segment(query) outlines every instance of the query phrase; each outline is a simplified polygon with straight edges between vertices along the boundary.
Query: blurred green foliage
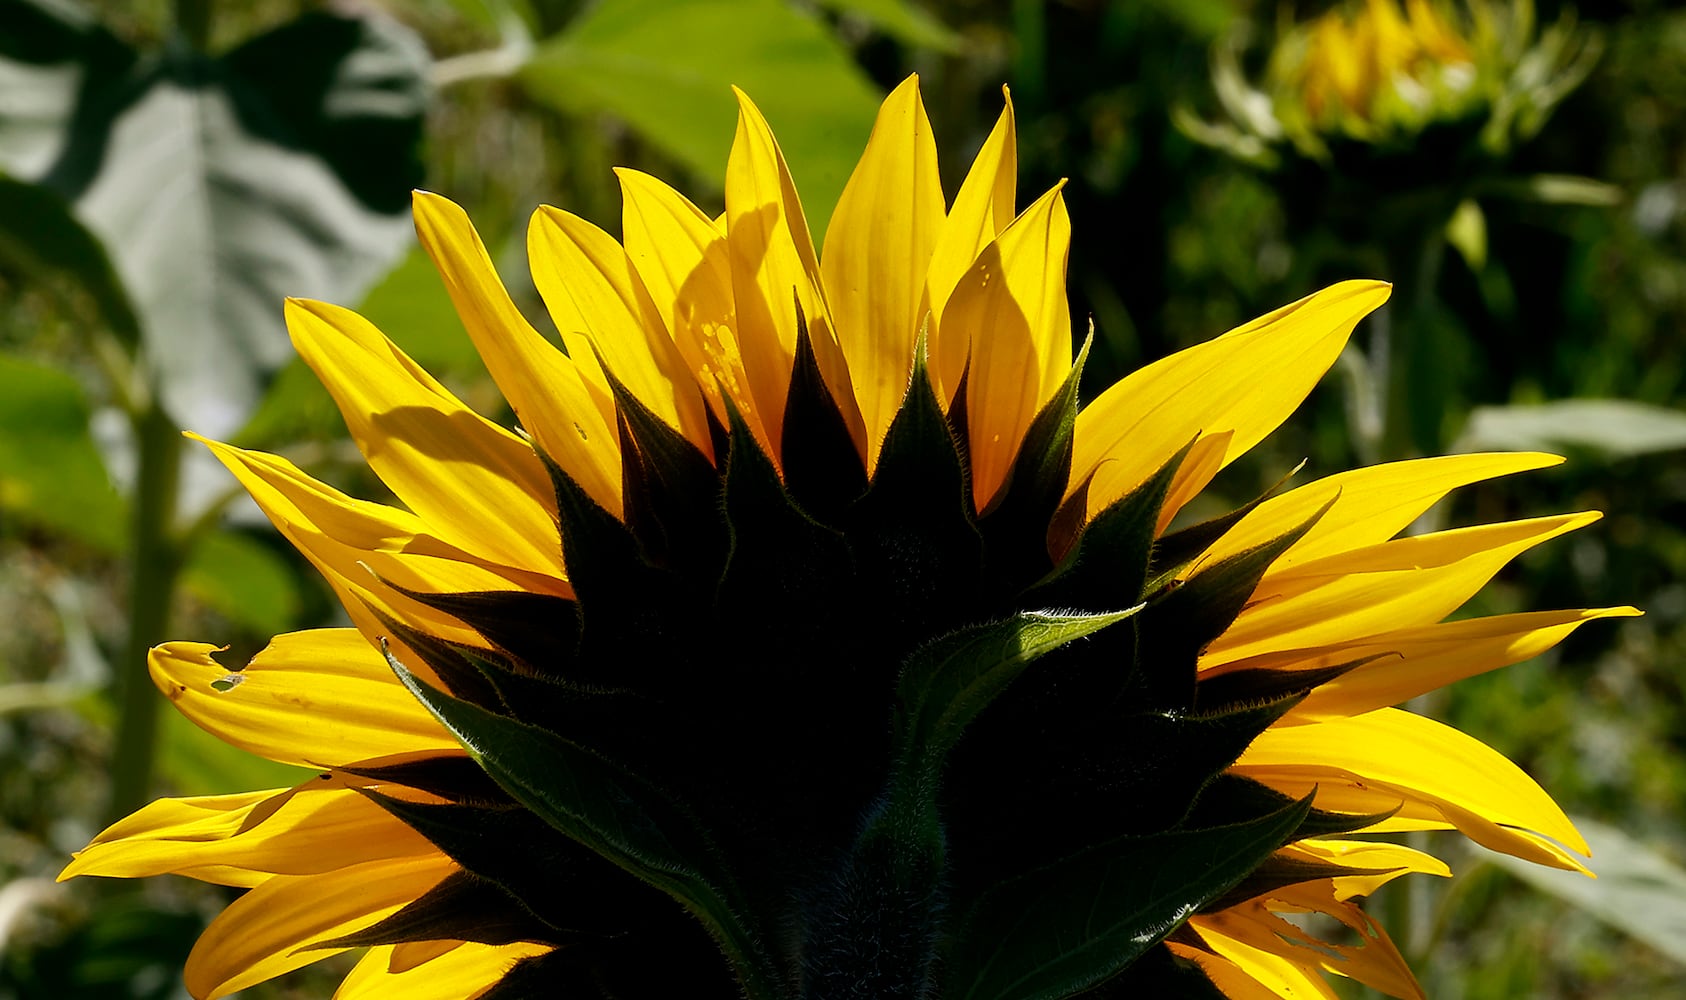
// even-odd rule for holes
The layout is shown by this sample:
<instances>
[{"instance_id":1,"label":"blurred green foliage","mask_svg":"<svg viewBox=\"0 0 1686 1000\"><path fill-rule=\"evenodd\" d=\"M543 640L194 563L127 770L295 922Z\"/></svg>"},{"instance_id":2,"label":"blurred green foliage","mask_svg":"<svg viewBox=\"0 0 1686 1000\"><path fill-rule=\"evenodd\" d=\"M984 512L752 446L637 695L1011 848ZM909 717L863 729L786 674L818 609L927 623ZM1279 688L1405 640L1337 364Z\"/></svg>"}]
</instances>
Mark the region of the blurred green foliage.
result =
<instances>
[{"instance_id":1,"label":"blurred green foliage","mask_svg":"<svg viewBox=\"0 0 1686 1000\"><path fill-rule=\"evenodd\" d=\"M1279 7L1247 0L823 0L398 0L325 12L301 0L246 3L0 0L0 618L0 868L0 978L0 997L179 997L179 962L228 892L169 878L139 886L51 885L52 875L102 825L118 706L106 694L116 676L151 691L131 650L138 495L148 457L137 415L162 409L174 423L280 452L356 495L385 496L347 443L333 403L286 347L279 297L298 293L353 304L482 413L509 418L404 221L407 188L419 184L464 203L527 315L545 324L522 259L526 213L551 202L619 231L614 164L652 171L717 212L738 84L755 97L781 138L818 238L886 89L917 70L952 192L1012 86L1021 135L1021 203L1064 176L1074 228L1070 283L1073 316L1094 318L1097 336L1085 390L1343 277L1384 276L1400 282L1388 313L1360 328L1354 357L1288 426L1215 483L1217 495L1246 500L1305 457L1309 476L1421 450L1550 447L1571 456L1567 466L1471 489L1435 517L1445 524L1595 507L1607 520L1520 561L1468 613L1634 603L1648 617L1588 627L1547 657L1468 681L1422 706L1516 758L1572 812L1596 817L1662 858L1686 859L1686 179L1686 13L1658 0L1592 0L1577 9L1607 53L1541 130L1481 176L1395 184L1324 165L1263 172L1192 141L1175 127L1173 108L1216 115L1210 55L1239 32L1263 33ZM1479 851L1446 837L1431 842L1464 876L1448 884L1391 887L1387 915L1431 996L1596 998L1668 995L1681 966L1581 907L1525 887ZM332 597L211 464L189 449L156 538L181 569L166 633L256 651L272 632L336 621ZM151 790L191 794L289 783L293 775L228 749L172 716L161 729ZM315 969L246 992L256 998L328 995L334 970ZM1406 149L1388 177L1421 181L1412 163L1440 154L1433 139ZM1565 11L1541 0L1541 24Z\"/></svg>"}]
</instances>

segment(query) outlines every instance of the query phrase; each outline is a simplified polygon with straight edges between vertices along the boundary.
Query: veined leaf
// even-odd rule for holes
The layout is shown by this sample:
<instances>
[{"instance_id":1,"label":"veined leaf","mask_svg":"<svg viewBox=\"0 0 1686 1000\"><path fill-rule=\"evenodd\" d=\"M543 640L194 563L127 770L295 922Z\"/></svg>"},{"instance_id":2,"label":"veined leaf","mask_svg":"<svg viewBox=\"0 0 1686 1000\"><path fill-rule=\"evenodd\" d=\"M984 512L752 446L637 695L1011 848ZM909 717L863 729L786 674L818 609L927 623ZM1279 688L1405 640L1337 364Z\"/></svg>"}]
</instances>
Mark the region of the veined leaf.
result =
<instances>
[{"instance_id":1,"label":"veined leaf","mask_svg":"<svg viewBox=\"0 0 1686 1000\"><path fill-rule=\"evenodd\" d=\"M1309 810L1309 798L1246 822L1212 829L1174 831L1141 838L1122 838L1095 846L989 890L967 916L948 959L948 983L943 995L954 1000L1058 1000L1100 983L1123 970L1204 905L1228 892L1290 838Z\"/></svg>"},{"instance_id":2,"label":"veined leaf","mask_svg":"<svg viewBox=\"0 0 1686 1000\"><path fill-rule=\"evenodd\" d=\"M0 82L24 77L41 99L28 108L9 101L0 112L0 136L27 133L31 144L15 156L0 149L0 163L72 202L76 217L101 239L128 296L167 409L178 422L215 436L226 436L244 422L269 374L291 356L278 303L285 294L355 300L409 241L408 192L420 179L418 146L427 97L425 52L409 31L389 22L311 13L215 58L175 49L143 58L104 32L24 0L0 0L0 36L22 30L39 43L31 52L0 44Z\"/></svg>"}]
</instances>

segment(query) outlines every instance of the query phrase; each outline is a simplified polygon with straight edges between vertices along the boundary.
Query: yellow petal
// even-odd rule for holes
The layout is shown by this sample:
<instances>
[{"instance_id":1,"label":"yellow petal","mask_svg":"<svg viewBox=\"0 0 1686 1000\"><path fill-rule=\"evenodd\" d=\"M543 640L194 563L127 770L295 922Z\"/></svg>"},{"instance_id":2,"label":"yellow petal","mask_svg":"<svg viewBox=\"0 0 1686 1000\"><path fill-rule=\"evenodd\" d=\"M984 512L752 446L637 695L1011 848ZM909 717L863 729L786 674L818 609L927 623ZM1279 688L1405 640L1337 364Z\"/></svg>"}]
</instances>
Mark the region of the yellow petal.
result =
<instances>
[{"instance_id":1,"label":"yellow petal","mask_svg":"<svg viewBox=\"0 0 1686 1000\"><path fill-rule=\"evenodd\" d=\"M1275 954L1303 967L1320 968L1352 979L1402 1000L1422 1000L1423 994L1409 968L1384 930L1356 906L1336 899L1328 879L1280 888L1263 897L1200 918L1194 926L1209 944L1218 944L1207 932L1214 931L1256 949ZM1319 913L1334 918L1356 934L1359 944L1346 946L1322 939L1277 914Z\"/></svg>"},{"instance_id":2,"label":"yellow petal","mask_svg":"<svg viewBox=\"0 0 1686 1000\"><path fill-rule=\"evenodd\" d=\"M1317 688L1277 724L1292 725L1360 714L1396 704L1471 676L1530 659L1550 649L1585 622L1603 618L1638 616L1639 610L1629 607L1532 612L1440 623L1419 628L1401 629L1331 646L1271 653L1231 662L1203 677L1240 669L1313 669L1379 657Z\"/></svg>"},{"instance_id":3,"label":"yellow petal","mask_svg":"<svg viewBox=\"0 0 1686 1000\"><path fill-rule=\"evenodd\" d=\"M1205 488L1220 470L1234 431L1225 431L1218 434L1201 437L1195 441L1174 475L1156 522L1155 534L1163 533L1179 511ZM1294 524L1299 522L1282 521L1277 528L1280 533L1280 524Z\"/></svg>"},{"instance_id":4,"label":"yellow petal","mask_svg":"<svg viewBox=\"0 0 1686 1000\"><path fill-rule=\"evenodd\" d=\"M874 469L883 438L906 393L920 317L926 274L945 213L934 139L919 93L917 76L910 76L884 100L864 153L841 196L827 229L822 264L826 296L859 403L866 431L868 470Z\"/></svg>"},{"instance_id":5,"label":"yellow petal","mask_svg":"<svg viewBox=\"0 0 1686 1000\"><path fill-rule=\"evenodd\" d=\"M1053 397L1071 369L1070 311L1065 296L1065 275L1071 228L1060 190L1063 182L1030 207L988 246L958 283L944 313L940 343L947 349L960 349L969 354L966 407L974 497L977 508L983 510L1005 480L1024 434L1042 405Z\"/></svg>"},{"instance_id":6,"label":"yellow petal","mask_svg":"<svg viewBox=\"0 0 1686 1000\"><path fill-rule=\"evenodd\" d=\"M668 327L681 354L723 426L729 421L722 394L731 399L768 454L775 454L751 393L736 332L736 317L726 233L692 203L656 177L625 168L617 168L623 195L623 236L627 252Z\"/></svg>"},{"instance_id":7,"label":"yellow petal","mask_svg":"<svg viewBox=\"0 0 1686 1000\"><path fill-rule=\"evenodd\" d=\"M935 387L944 403L952 400L966 363L970 334L957 329L958 346L943 343L941 317L958 282L972 268L980 253L1000 235L1016 216L1016 130L1010 93L1003 87L1005 108L972 164L939 233L933 249L926 281L924 312L930 311L932 374Z\"/></svg>"},{"instance_id":8,"label":"yellow petal","mask_svg":"<svg viewBox=\"0 0 1686 1000\"><path fill-rule=\"evenodd\" d=\"M1252 600L1227 631L1210 645L1201 662L1208 668L1262 653L1346 642L1396 628L1433 624L1458 608L1510 560L1537 544L1597 520L1601 514L1588 512L1465 528L1400 539L1300 564L1282 573L1266 573Z\"/></svg>"},{"instance_id":9,"label":"yellow petal","mask_svg":"<svg viewBox=\"0 0 1686 1000\"><path fill-rule=\"evenodd\" d=\"M666 325L623 248L604 231L575 215L547 206L535 211L529 228L528 249L533 278L558 329L566 335L582 332L616 378L654 413L712 458L712 444L699 389L667 331ZM572 352L577 361L582 352Z\"/></svg>"},{"instance_id":10,"label":"yellow petal","mask_svg":"<svg viewBox=\"0 0 1686 1000\"><path fill-rule=\"evenodd\" d=\"M1287 856L1315 862L1319 861L1354 868L1379 870L1379 874L1360 874L1333 877L1328 880L1333 887L1335 898L1342 901L1361 895L1371 894L1382 885L1402 875L1416 873L1450 877L1452 871L1445 863L1430 855L1402 845L1381 842L1326 839L1305 839L1289 845L1279 853Z\"/></svg>"},{"instance_id":11,"label":"yellow petal","mask_svg":"<svg viewBox=\"0 0 1686 1000\"><path fill-rule=\"evenodd\" d=\"M1141 483L1197 435L1206 436L1229 430L1235 434L1223 460L1225 466L1264 438L1295 410L1341 352L1356 322L1386 300L1390 286L1380 282L1344 281L1204 344L1174 354L1137 371L1112 386L1080 413L1077 422L1071 480L1074 487L1094 472L1087 496L1091 516Z\"/></svg>"},{"instance_id":12,"label":"yellow petal","mask_svg":"<svg viewBox=\"0 0 1686 1000\"><path fill-rule=\"evenodd\" d=\"M387 960L387 973L397 976L426 964L460 947L466 942L446 940L435 941L410 941L391 947Z\"/></svg>"},{"instance_id":13,"label":"yellow petal","mask_svg":"<svg viewBox=\"0 0 1686 1000\"><path fill-rule=\"evenodd\" d=\"M233 902L205 929L188 957L184 974L188 991L198 1000L215 1000L347 949L307 949L313 942L329 940L364 929L424 894L458 867L438 853L427 856L373 861L320 875L276 876Z\"/></svg>"},{"instance_id":14,"label":"yellow petal","mask_svg":"<svg viewBox=\"0 0 1686 1000\"><path fill-rule=\"evenodd\" d=\"M1356 779L1363 787L1427 805L1475 841L1495 850L1535 859L1534 843L1503 835L1503 828L1530 831L1552 838L1585 855L1589 847L1555 803L1526 773L1482 742L1440 723L1398 709L1382 709L1356 717L1315 724L1267 729L1244 752L1231 770L1279 788L1279 777L1325 778L1332 784Z\"/></svg>"},{"instance_id":15,"label":"yellow petal","mask_svg":"<svg viewBox=\"0 0 1686 1000\"><path fill-rule=\"evenodd\" d=\"M359 793L332 779L312 779L294 789L270 791L243 806L220 813L207 809L194 810L199 815L180 816L180 807L161 809L153 802L124 822L131 832L115 835L116 826L95 839L60 876L91 875L141 877L174 873L225 884L254 885L266 880L263 876L317 874L385 858L410 857L439 853L430 842Z\"/></svg>"},{"instance_id":16,"label":"yellow petal","mask_svg":"<svg viewBox=\"0 0 1686 1000\"><path fill-rule=\"evenodd\" d=\"M392 617L449 640L484 646L478 634L455 620L383 586L375 593L376 578L417 592L438 593L521 590L572 598L572 590L565 580L521 567L504 566L459 548L436 536L422 520L406 511L351 498L302 473L292 463L277 456L247 451L189 435L205 444L232 471L284 536L321 571L342 599L351 618L373 644L389 630L379 625L364 604L371 604Z\"/></svg>"},{"instance_id":17,"label":"yellow petal","mask_svg":"<svg viewBox=\"0 0 1686 1000\"><path fill-rule=\"evenodd\" d=\"M334 397L354 439L376 473L408 507L451 544L485 554L488 558L564 578L557 530L554 487L530 444L470 410L360 315L327 303L290 299L285 308L292 343Z\"/></svg>"},{"instance_id":18,"label":"yellow petal","mask_svg":"<svg viewBox=\"0 0 1686 1000\"><path fill-rule=\"evenodd\" d=\"M423 965L397 972L388 971L389 959L395 949L392 945L371 948L342 982L331 1000L472 1000L498 981L521 959L549 953L553 946L521 942L497 946L464 942Z\"/></svg>"},{"instance_id":19,"label":"yellow petal","mask_svg":"<svg viewBox=\"0 0 1686 1000\"><path fill-rule=\"evenodd\" d=\"M1224 923L1207 916L1195 916L1188 922L1198 933L1203 942L1219 956L1233 965L1251 979L1269 988L1274 996L1289 1000L1339 1000L1339 996L1315 970L1270 951L1255 947L1225 932Z\"/></svg>"},{"instance_id":20,"label":"yellow petal","mask_svg":"<svg viewBox=\"0 0 1686 1000\"><path fill-rule=\"evenodd\" d=\"M461 749L455 739L397 682L385 660L355 629L335 628L282 634L277 636L242 669L235 672L211 659L217 648L205 643L173 642L154 648L148 656L148 669L157 687L194 723L229 744L278 762L308 767L336 766L403 751Z\"/></svg>"},{"instance_id":21,"label":"yellow petal","mask_svg":"<svg viewBox=\"0 0 1686 1000\"><path fill-rule=\"evenodd\" d=\"M764 117L746 95L734 88L740 107L738 127L728 164L726 184L727 236L738 325L737 332L752 396L779 461L785 408L796 345L798 303L806 320L819 370L839 408L861 455L865 456L865 431L845 360L838 343L823 291L820 269L793 180Z\"/></svg>"},{"instance_id":22,"label":"yellow petal","mask_svg":"<svg viewBox=\"0 0 1686 1000\"><path fill-rule=\"evenodd\" d=\"M93 839L58 876L58 882L81 875L103 875L129 877L137 873L129 871L112 852L112 845L163 839L191 842L202 842L222 839L236 834L254 809L290 794L292 789L269 789L224 795L157 799L113 824ZM245 873L224 872L207 865L207 872L196 873L194 877L220 884L250 886L263 880L245 877Z\"/></svg>"},{"instance_id":23,"label":"yellow petal","mask_svg":"<svg viewBox=\"0 0 1686 1000\"><path fill-rule=\"evenodd\" d=\"M611 399L604 390L589 383L576 364L540 336L519 312L499 279L483 244L462 209L441 196L417 191L413 202L418 237L440 272L462 321L501 391L539 447L591 497L617 517L621 515L621 461Z\"/></svg>"},{"instance_id":24,"label":"yellow petal","mask_svg":"<svg viewBox=\"0 0 1686 1000\"><path fill-rule=\"evenodd\" d=\"M1301 523L1333 499L1333 504L1311 529L1272 564L1272 572L1281 572L1299 564L1387 541L1454 489L1501 476L1561 464L1561 457L1537 453L1505 453L1443 456L1384 464L1335 474L1266 500L1226 532L1205 554L1204 561L1216 561L1271 540L1287 526Z\"/></svg>"},{"instance_id":25,"label":"yellow petal","mask_svg":"<svg viewBox=\"0 0 1686 1000\"><path fill-rule=\"evenodd\" d=\"M1197 965L1222 995L1230 1000L1280 1000L1284 996L1297 996L1300 994L1279 992L1243 971L1241 967L1227 959L1192 946L1174 941L1168 941L1164 944L1173 954Z\"/></svg>"}]
</instances>

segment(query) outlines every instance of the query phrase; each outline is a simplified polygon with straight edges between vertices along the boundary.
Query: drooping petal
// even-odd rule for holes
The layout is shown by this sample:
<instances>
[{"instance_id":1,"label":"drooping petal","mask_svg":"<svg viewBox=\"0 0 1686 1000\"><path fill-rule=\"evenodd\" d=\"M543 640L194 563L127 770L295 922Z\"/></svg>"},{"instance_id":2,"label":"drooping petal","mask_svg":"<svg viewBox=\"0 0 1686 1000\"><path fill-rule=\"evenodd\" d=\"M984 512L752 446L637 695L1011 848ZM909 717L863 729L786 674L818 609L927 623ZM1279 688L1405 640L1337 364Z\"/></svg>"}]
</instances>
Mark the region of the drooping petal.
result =
<instances>
[{"instance_id":1,"label":"drooping petal","mask_svg":"<svg viewBox=\"0 0 1686 1000\"><path fill-rule=\"evenodd\" d=\"M572 598L572 590L566 581L527 568L504 566L453 546L434 535L424 521L409 512L352 498L310 477L282 458L198 438L241 482L283 535L322 572L341 599L351 619L373 644L388 632L370 612L369 607L449 640L484 646L478 634L454 619L377 583L379 579L416 592L455 593L503 590L522 590Z\"/></svg>"},{"instance_id":2,"label":"drooping petal","mask_svg":"<svg viewBox=\"0 0 1686 1000\"><path fill-rule=\"evenodd\" d=\"M130 876L129 867L120 854L114 857L113 846L131 842L170 840L192 843L219 840L236 834L254 809L291 793L283 788L221 795L157 799L105 829L84 848L58 876L59 882L80 875ZM212 866L197 866L192 877L220 884L250 887L265 878Z\"/></svg>"},{"instance_id":3,"label":"drooping petal","mask_svg":"<svg viewBox=\"0 0 1686 1000\"><path fill-rule=\"evenodd\" d=\"M461 208L437 195L417 191L413 208L419 238L439 271L457 311L494 380L537 445L605 509L621 516L621 460L611 401L605 387L592 384L574 361L550 344L520 314L497 275L485 247Z\"/></svg>"},{"instance_id":4,"label":"drooping petal","mask_svg":"<svg viewBox=\"0 0 1686 1000\"><path fill-rule=\"evenodd\" d=\"M202 933L189 956L184 970L187 989L198 1000L214 1000L340 952L345 948L310 949L311 944L340 937L365 928L412 902L458 868L440 853L425 856L384 859L316 875L273 877L229 905Z\"/></svg>"},{"instance_id":5,"label":"drooping petal","mask_svg":"<svg viewBox=\"0 0 1686 1000\"><path fill-rule=\"evenodd\" d=\"M1006 479L1023 436L1043 404L1053 397L1071 370L1071 338L1069 308L1065 295L1065 275L1070 239L1070 223L1061 192L1062 182L1031 206L990 244L958 283L944 313L940 341L944 350L963 349L969 357L966 406L974 498L978 509L983 510Z\"/></svg>"},{"instance_id":6,"label":"drooping petal","mask_svg":"<svg viewBox=\"0 0 1686 1000\"><path fill-rule=\"evenodd\" d=\"M341 983L331 1000L473 1000L498 981L521 959L549 953L553 946L521 942L496 946L462 941L431 961L399 971L389 971L389 965L396 946L372 947Z\"/></svg>"},{"instance_id":7,"label":"drooping petal","mask_svg":"<svg viewBox=\"0 0 1686 1000\"><path fill-rule=\"evenodd\" d=\"M874 468L882 440L905 395L912 364L928 267L945 215L935 144L919 92L917 76L910 76L888 96L880 110L867 147L836 206L826 236L821 264L826 296L859 403L866 431L868 471Z\"/></svg>"},{"instance_id":8,"label":"drooping petal","mask_svg":"<svg viewBox=\"0 0 1686 1000\"><path fill-rule=\"evenodd\" d=\"M1311 528L1271 565L1276 574L1306 562L1387 541L1455 489L1488 479L1561 464L1560 457L1538 453L1498 453L1443 456L1390 463L1334 474L1265 501L1238 522L1205 552L1204 561L1214 562L1270 540L1282 531L1284 525L1300 524L1332 499L1333 503Z\"/></svg>"},{"instance_id":9,"label":"drooping petal","mask_svg":"<svg viewBox=\"0 0 1686 1000\"><path fill-rule=\"evenodd\" d=\"M1211 945L1218 943L1208 935L1209 930L1307 968L1318 968L1354 979L1400 1000L1422 1000L1423 995L1411 971L1386 932L1357 906L1335 899L1328 879L1280 888L1259 899L1198 918L1192 925ZM1282 918L1279 913L1319 913L1339 921L1357 935L1360 943L1349 946L1327 941Z\"/></svg>"},{"instance_id":10,"label":"drooping petal","mask_svg":"<svg viewBox=\"0 0 1686 1000\"><path fill-rule=\"evenodd\" d=\"M1273 652L1226 663L1203 677L1240 669L1314 669L1380 657L1318 687L1277 724L1293 725L1361 714L1397 704L1471 676L1530 659L1548 650L1586 622L1604 618L1637 616L1640 612L1631 606L1599 609L1532 612L1440 623L1417 628L1392 630L1350 642L1324 647Z\"/></svg>"},{"instance_id":11,"label":"drooping petal","mask_svg":"<svg viewBox=\"0 0 1686 1000\"><path fill-rule=\"evenodd\" d=\"M1227 933L1220 923L1205 916L1196 916L1188 922L1198 933L1203 942L1217 955L1234 966L1251 979L1269 988L1274 996L1287 1000L1339 1000L1339 996L1314 969L1288 959L1276 953L1255 947Z\"/></svg>"},{"instance_id":12,"label":"drooping petal","mask_svg":"<svg viewBox=\"0 0 1686 1000\"><path fill-rule=\"evenodd\" d=\"M798 305L806 320L818 368L840 410L861 455L865 455L865 431L848 370L825 298L819 265L792 178L766 120L747 95L735 89L740 107L738 127L728 164L726 184L727 236L738 327L737 335L752 393L778 462L782 440L782 423L795 353Z\"/></svg>"},{"instance_id":13,"label":"drooping petal","mask_svg":"<svg viewBox=\"0 0 1686 1000\"><path fill-rule=\"evenodd\" d=\"M974 160L937 237L926 278L924 312L930 312L932 376L940 398L946 402L953 398L965 367L971 336L957 329L957 344L944 342L941 319L949 299L960 280L973 266L979 255L1016 217L1016 130L1010 93L1003 87L1004 107L999 119Z\"/></svg>"},{"instance_id":14,"label":"drooping petal","mask_svg":"<svg viewBox=\"0 0 1686 1000\"><path fill-rule=\"evenodd\" d=\"M1537 544L1595 521L1602 515L1588 512L1465 528L1399 539L1297 565L1283 573L1267 573L1253 595L1253 601L1208 649L1201 664L1210 667L1266 652L1345 642L1397 628L1434 624L1463 604L1511 559Z\"/></svg>"},{"instance_id":15,"label":"drooping petal","mask_svg":"<svg viewBox=\"0 0 1686 1000\"><path fill-rule=\"evenodd\" d=\"M534 281L562 335L584 333L598 357L630 392L706 455L712 455L712 444L699 389L669 334L664 321L623 248L598 227L570 213L546 206L535 211L529 228L528 249Z\"/></svg>"},{"instance_id":16,"label":"drooping petal","mask_svg":"<svg viewBox=\"0 0 1686 1000\"><path fill-rule=\"evenodd\" d=\"M1180 942L1170 941L1165 944L1173 955L1196 964L1223 996L1231 1000L1280 1000L1284 997L1299 997L1299 993L1278 991L1243 971L1240 966L1223 957Z\"/></svg>"},{"instance_id":17,"label":"drooping petal","mask_svg":"<svg viewBox=\"0 0 1686 1000\"><path fill-rule=\"evenodd\" d=\"M407 751L434 749L456 751L461 746L395 679L384 659L356 629L336 628L279 634L242 669L232 670L211 658L218 648L204 643L174 642L157 647L149 653L148 669L156 685L188 719L225 742L275 761L307 767L334 766Z\"/></svg>"},{"instance_id":18,"label":"drooping petal","mask_svg":"<svg viewBox=\"0 0 1686 1000\"><path fill-rule=\"evenodd\" d=\"M1225 465L1257 444L1294 411L1338 356L1356 323L1386 300L1390 287L1382 282L1352 281L1339 283L1214 340L1174 354L1134 372L1104 392L1078 415L1071 480L1073 491L1092 472L1086 505L1091 516L1136 487L1193 438L1233 430L1234 436L1224 458Z\"/></svg>"},{"instance_id":19,"label":"drooping petal","mask_svg":"<svg viewBox=\"0 0 1686 1000\"><path fill-rule=\"evenodd\" d=\"M354 440L382 481L421 519L453 545L482 552L492 559L564 578L556 524L554 487L530 444L473 412L357 313L325 303L294 299L287 301L286 316L293 344L335 398Z\"/></svg>"},{"instance_id":20,"label":"drooping petal","mask_svg":"<svg viewBox=\"0 0 1686 1000\"><path fill-rule=\"evenodd\" d=\"M1402 845L1380 842L1328 839L1304 839L1289 845L1280 852L1284 855L1310 861L1336 864L1357 869L1374 869L1377 873L1335 876L1328 880L1333 888L1335 898L1342 901L1358 896L1370 894L1382 885L1400 876L1415 873L1451 877L1452 871L1446 864L1435 857Z\"/></svg>"},{"instance_id":21,"label":"drooping petal","mask_svg":"<svg viewBox=\"0 0 1686 1000\"><path fill-rule=\"evenodd\" d=\"M430 842L362 795L332 779L313 779L293 789L271 791L241 807L219 813L205 809L194 810L200 815L179 816L181 808L144 807L133 818L145 825L115 837L110 829L79 854L60 879L82 874L133 877L173 873L219 883L246 886L260 884L270 875L318 874L384 858L415 857L438 852Z\"/></svg>"},{"instance_id":22,"label":"drooping petal","mask_svg":"<svg viewBox=\"0 0 1686 1000\"><path fill-rule=\"evenodd\" d=\"M1268 729L1252 742L1233 767L1233 771L1293 794L1284 784L1307 780L1335 785L1356 781L1366 789L1427 805L1482 846L1563 868L1563 859L1540 850L1536 840L1509 835L1508 830L1529 831L1552 838L1585 856L1588 845L1552 799L1523 770L1478 740L1439 722L1396 709L1382 709L1356 717L1309 725ZM1318 807L1327 808L1320 794Z\"/></svg>"}]
</instances>

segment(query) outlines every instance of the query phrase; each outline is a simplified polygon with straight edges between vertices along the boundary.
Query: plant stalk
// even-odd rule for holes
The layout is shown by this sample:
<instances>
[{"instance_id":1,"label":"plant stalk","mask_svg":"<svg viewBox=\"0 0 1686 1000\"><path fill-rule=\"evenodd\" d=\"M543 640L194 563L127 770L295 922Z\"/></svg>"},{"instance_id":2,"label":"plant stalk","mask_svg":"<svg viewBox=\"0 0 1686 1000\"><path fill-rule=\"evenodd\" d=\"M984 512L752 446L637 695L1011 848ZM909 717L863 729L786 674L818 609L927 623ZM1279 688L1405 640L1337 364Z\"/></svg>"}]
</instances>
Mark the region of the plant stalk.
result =
<instances>
[{"instance_id":1,"label":"plant stalk","mask_svg":"<svg viewBox=\"0 0 1686 1000\"><path fill-rule=\"evenodd\" d=\"M174 531L183 445L179 429L154 398L133 420L137 451L137 480L132 502L128 628L122 657L117 663L115 683L119 715L111 769L112 785L106 820L115 821L142 806L150 794L160 699L149 678L146 666L147 650L166 639L168 619L182 563L181 544Z\"/></svg>"}]
</instances>

